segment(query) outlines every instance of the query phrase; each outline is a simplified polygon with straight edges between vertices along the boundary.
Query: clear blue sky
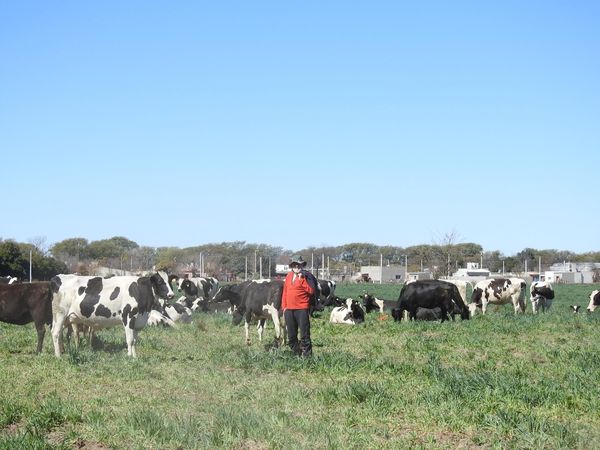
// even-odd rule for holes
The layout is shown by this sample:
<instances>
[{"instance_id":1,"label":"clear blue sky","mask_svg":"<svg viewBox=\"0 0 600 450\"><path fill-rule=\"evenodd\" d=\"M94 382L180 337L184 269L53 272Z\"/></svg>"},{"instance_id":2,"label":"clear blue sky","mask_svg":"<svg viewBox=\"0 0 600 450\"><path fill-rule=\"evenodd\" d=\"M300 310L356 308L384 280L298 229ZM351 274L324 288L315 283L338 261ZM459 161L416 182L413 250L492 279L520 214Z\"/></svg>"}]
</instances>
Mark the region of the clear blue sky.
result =
<instances>
[{"instance_id":1,"label":"clear blue sky","mask_svg":"<svg viewBox=\"0 0 600 450\"><path fill-rule=\"evenodd\" d=\"M23 242L45 236L48 245L75 236L93 241L122 235L142 245L187 247L206 243L239 240L281 246L288 249L359 242L403 246L432 243L446 233L455 232L461 240L511 255L526 247L564 249L579 252L600 250L597 170L600 165L600 3L591 1L413 2L195 2L114 1L90 2L7 1L0 5L0 139L2 207L0 237Z\"/></svg>"}]
</instances>

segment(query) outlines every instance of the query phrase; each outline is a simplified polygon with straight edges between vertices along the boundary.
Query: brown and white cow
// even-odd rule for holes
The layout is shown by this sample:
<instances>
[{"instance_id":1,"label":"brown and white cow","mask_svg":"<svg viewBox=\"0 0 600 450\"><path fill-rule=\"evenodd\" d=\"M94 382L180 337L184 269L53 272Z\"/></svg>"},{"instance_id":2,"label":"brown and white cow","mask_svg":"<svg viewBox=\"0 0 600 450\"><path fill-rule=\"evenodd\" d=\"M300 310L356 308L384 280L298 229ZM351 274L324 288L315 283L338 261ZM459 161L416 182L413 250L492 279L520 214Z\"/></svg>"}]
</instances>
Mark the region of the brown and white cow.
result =
<instances>
[{"instance_id":1,"label":"brown and white cow","mask_svg":"<svg viewBox=\"0 0 600 450\"><path fill-rule=\"evenodd\" d=\"M495 279L479 281L474 287L471 302L468 306L471 316L480 311L485 314L488 304L501 305L509 303L513 304L515 313L519 312L524 313L526 308L525 298L526 284L524 280L520 278L495 278Z\"/></svg>"}]
</instances>

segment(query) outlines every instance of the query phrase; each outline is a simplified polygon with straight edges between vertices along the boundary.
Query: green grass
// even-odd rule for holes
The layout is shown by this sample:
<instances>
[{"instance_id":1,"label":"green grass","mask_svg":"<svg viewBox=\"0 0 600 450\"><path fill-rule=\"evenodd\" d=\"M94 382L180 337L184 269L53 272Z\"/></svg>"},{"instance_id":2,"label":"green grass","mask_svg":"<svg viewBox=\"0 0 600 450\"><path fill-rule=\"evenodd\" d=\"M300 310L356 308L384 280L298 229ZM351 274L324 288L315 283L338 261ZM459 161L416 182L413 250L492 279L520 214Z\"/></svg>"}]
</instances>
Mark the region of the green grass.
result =
<instances>
[{"instance_id":1,"label":"green grass","mask_svg":"<svg viewBox=\"0 0 600 450\"><path fill-rule=\"evenodd\" d=\"M596 286L556 285L557 297L549 313L532 316L529 304L527 315L514 316L511 305L488 310L488 314L470 320L445 323L396 323L370 315L363 326L329 325L327 313L311 321L315 358L308 360L299 359L286 349L271 350L272 326L265 332L266 341L259 345L254 328L251 347L244 346L243 327L232 327L226 315L197 315L193 324L172 329L146 328L140 334L137 361L127 357L123 328L100 331L93 350L85 340L78 351L71 347L60 361L54 357L49 332L41 356L34 355L36 338L33 326L0 325L0 449L64 449L78 448L157 449L368 448L600 448L600 404L597 384L600 377L600 351L597 344L600 315L572 314L567 305L575 303L587 306L587 296ZM383 298L397 299L398 285L338 285L339 296L357 296L365 289Z\"/></svg>"}]
</instances>

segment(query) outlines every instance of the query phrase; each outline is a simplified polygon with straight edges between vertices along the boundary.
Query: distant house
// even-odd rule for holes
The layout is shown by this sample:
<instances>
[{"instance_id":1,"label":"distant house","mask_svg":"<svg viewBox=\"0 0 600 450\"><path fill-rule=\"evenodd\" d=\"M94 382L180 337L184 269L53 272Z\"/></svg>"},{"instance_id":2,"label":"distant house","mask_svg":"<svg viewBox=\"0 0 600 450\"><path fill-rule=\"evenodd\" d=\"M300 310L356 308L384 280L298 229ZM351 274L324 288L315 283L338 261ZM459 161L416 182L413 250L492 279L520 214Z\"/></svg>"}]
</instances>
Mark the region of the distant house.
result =
<instances>
[{"instance_id":1,"label":"distant house","mask_svg":"<svg viewBox=\"0 0 600 450\"><path fill-rule=\"evenodd\" d=\"M468 281L475 282L487 279L490 277L490 270L486 268L480 268L479 263L473 262L468 262L466 268L461 268L456 271L452 276L453 279L459 279Z\"/></svg>"},{"instance_id":2,"label":"distant house","mask_svg":"<svg viewBox=\"0 0 600 450\"><path fill-rule=\"evenodd\" d=\"M383 282L387 283L392 282L404 283L406 272L404 266L389 265L391 266L361 266L359 275L363 280L368 279L375 283Z\"/></svg>"}]
</instances>

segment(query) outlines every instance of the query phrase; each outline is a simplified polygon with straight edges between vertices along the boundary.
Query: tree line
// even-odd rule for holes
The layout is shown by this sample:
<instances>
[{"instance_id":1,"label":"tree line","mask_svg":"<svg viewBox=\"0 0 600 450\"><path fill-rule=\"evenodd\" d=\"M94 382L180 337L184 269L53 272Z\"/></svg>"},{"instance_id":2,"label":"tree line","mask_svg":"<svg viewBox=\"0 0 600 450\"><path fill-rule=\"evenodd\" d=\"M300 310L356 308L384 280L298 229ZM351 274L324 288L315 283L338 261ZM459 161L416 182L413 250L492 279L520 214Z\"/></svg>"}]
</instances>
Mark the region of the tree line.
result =
<instances>
[{"instance_id":1,"label":"tree line","mask_svg":"<svg viewBox=\"0 0 600 450\"><path fill-rule=\"evenodd\" d=\"M0 238L0 275L9 275L29 279L29 251L32 253L33 279L46 280L58 273L76 272L82 274L93 273L95 266L103 266L137 273L152 270L166 270L170 273L192 272L215 276L223 280L241 280L247 275L255 279L260 272L265 277L274 275L276 264L287 264L292 255L300 255L315 269L325 265L333 273L354 273L366 265L403 265L408 262L408 271L430 270L437 277L453 273L458 267L465 267L467 262L481 262L493 272L502 271L503 265L506 272L523 272L526 266L529 270L536 270L541 257L543 268L565 261L574 262L600 262L600 252L576 253L564 250L526 248L514 255L508 256L497 250L485 252L480 244L472 243L457 243L455 235L450 234L433 244L423 244L406 247L384 246L368 243L351 243L337 246L310 247L295 251L265 244L257 244L240 241L204 244L187 248L142 246L124 237L118 236L107 239L92 241L79 237L62 240L47 248L42 238L26 244Z\"/></svg>"}]
</instances>

